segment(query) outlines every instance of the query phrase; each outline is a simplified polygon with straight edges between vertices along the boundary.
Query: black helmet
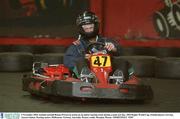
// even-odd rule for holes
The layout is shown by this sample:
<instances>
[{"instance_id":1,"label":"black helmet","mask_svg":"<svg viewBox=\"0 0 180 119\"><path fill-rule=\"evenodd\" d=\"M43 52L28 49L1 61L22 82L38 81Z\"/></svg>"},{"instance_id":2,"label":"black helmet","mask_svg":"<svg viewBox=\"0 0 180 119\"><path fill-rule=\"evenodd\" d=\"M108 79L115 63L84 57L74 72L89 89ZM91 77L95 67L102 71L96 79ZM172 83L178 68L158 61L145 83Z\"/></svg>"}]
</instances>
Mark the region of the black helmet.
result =
<instances>
[{"instance_id":1,"label":"black helmet","mask_svg":"<svg viewBox=\"0 0 180 119\"><path fill-rule=\"evenodd\" d=\"M99 22L98 18L95 14L95 13L87 11L84 12L77 17L76 23L78 27L79 32L83 37L87 38L91 38L96 36L97 34L98 36L99 28ZM90 33L85 32L83 28L82 29L82 25L86 25L87 24L94 24L94 28L93 32L88 32Z\"/></svg>"}]
</instances>

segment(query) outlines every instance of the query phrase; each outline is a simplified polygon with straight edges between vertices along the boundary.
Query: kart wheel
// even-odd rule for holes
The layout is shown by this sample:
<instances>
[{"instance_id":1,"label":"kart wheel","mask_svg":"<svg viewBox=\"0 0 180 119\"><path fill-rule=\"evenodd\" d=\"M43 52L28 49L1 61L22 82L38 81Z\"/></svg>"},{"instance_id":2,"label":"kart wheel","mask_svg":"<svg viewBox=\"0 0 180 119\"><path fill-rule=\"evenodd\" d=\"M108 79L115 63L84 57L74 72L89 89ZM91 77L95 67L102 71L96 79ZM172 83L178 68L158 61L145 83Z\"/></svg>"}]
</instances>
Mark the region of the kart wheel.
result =
<instances>
[{"instance_id":1,"label":"kart wheel","mask_svg":"<svg viewBox=\"0 0 180 119\"><path fill-rule=\"evenodd\" d=\"M123 57L114 57L112 58L112 62L113 72L114 72L118 69L122 71L124 76L125 81L126 80L129 79L128 70L130 68L130 64L127 60L122 58Z\"/></svg>"},{"instance_id":2,"label":"kart wheel","mask_svg":"<svg viewBox=\"0 0 180 119\"><path fill-rule=\"evenodd\" d=\"M154 77L155 69L154 67L156 58L151 56L122 56L118 58L120 59L118 60L126 60L134 67L135 73L134 71L135 75L136 75L140 77Z\"/></svg>"},{"instance_id":3,"label":"kart wheel","mask_svg":"<svg viewBox=\"0 0 180 119\"><path fill-rule=\"evenodd\" d=\"M34 56L34 62L42 62L50 64L62 64L63 62L63 58L64 54L62 53L46 53L44 54L38 54Z\"/></svg>"},{"instance_id":4,"label":"kart wheel","mask_svg":"<svg viewBox=\"0 0 180 119\"><path fill-rule=\"evenodd\" d=\"M180 79L180 72L179 74L180 68L180 58L176 57L178 58L172 57L168 57L170 58L165 58L159 59L156 61L155 70L155 77L158 78L167 78Z\"/></svg>"},{"instance_id":5,"label":"kart wheel","mask_svg":"<svg viewBox=\"0 0 180 119\"><path fill-rule=\"evenodd\" d=\"M4 53L0 53L0 71L5 72L15 72L28 71L32 70L33 56L31 53L27 53L13 52L14 53L10 52L12 53L8 52L9 53L5 52Z\"/></svg>"},{"instance_id":6,"label":"kart wheel","mask_svg":"<svg viewBox=\"0 0 180 119\"><path fill-rule=\"evenodd\" d=\"M80 74L82 70L84 67L88 67L88 64L86 60L82 60L82 61L77 62L76 68L77 67L78 74Z\"/></svg>"}]
</instances>

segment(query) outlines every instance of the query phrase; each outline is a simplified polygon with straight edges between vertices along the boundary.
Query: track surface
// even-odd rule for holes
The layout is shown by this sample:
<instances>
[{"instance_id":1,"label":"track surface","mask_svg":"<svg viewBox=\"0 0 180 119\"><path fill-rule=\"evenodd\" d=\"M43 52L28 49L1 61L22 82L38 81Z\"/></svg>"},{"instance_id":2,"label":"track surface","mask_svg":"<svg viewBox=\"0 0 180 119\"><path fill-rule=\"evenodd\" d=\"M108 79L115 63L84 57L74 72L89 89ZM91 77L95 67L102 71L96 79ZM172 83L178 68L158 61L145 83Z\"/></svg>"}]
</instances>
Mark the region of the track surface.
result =
<instances>
[{"instance_id":1,"label":"track surface","mask_svg":"<svg viewBox=\"0 0 180 119\"><path fill-rule=\"evenodd\" d=\"M21 80L23 73L0 73L0 112L179 112L180 110L180 94L179 90L180 84L180 80L162 79L154 79L150 78L142 79L148 82L147 83L151 85L154 92L154 98L152 102L143 104L129 103L118 103L90 102L85 102L77 101L63 100L56 102L56 103L50 100L39 98L35 98L31 96L27 92L23 92L21 89Z\"/></svg>"}]
</instances>

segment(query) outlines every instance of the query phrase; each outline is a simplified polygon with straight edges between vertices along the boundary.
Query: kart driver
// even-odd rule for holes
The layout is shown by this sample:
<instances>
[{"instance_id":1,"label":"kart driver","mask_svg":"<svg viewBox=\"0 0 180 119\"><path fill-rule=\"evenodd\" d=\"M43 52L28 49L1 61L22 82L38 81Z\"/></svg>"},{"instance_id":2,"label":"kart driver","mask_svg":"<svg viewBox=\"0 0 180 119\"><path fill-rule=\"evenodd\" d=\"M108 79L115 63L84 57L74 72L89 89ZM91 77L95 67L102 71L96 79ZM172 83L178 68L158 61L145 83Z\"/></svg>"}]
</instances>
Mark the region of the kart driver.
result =
<instances>
[{"instance_id":1,"label":"kart driver","mask_svg":"<svg viewBox=\"0 0 180 119\"><path fill-rule=\"evenodd\" d=\"M100 42L105 44L105 49L113 55L118 56L120 55L120 46L114 41L110 39L103 37L99 35L99 22L98 18L93 12L85 11L77 17L76 24L78 28L79 36L78 40L74 41L73 43L68 49L65 54L64 59L64 65L67 67L76 74L76 77L78 75L77 70L76 63L83 60L84 59L88 59L90 56L90 54L86 53L85 52L87 48L88 44L96 42ZM131 73L132 75L132 72Z\"/></svg>"}]
</instances>

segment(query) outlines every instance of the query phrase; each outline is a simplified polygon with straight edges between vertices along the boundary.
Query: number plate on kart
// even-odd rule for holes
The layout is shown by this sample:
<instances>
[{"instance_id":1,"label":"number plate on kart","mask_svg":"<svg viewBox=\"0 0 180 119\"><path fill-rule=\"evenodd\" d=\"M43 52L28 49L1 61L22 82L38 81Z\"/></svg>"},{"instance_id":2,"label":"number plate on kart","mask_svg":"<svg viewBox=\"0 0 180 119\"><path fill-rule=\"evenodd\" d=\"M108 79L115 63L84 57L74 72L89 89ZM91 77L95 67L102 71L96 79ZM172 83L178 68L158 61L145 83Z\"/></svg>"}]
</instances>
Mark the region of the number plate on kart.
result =
<instances>
[{"instance_id":1,"label":"number plate on kart","mask_svg":"<svg viewBox=\"0 0 180 119\"><path fill-rule=\"evenodd\" d=\"M110 67L111 65L111 61L110 56L105 56L101 55L103 56L92 56L91 59L91 65L94 67Z\"/></svg>"}]
</instances>

